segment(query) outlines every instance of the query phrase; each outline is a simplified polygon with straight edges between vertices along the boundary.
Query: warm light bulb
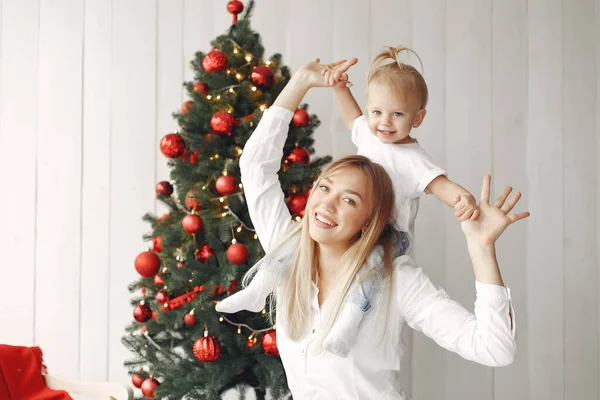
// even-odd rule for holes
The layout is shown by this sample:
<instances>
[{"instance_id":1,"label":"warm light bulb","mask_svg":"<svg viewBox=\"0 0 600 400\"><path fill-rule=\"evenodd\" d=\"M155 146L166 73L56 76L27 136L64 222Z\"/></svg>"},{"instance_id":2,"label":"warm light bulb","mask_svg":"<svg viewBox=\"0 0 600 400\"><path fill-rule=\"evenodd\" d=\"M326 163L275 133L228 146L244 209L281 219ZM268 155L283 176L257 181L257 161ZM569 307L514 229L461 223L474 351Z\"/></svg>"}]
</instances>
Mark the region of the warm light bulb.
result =
<instances>
[{"instance_id":1,"label":"warm light bulb","mask_svg":"<svg viewBox=\"0 0 600 400\"><path fill-rule=\"evenodd\" d=\"M242 227L241 226L237 228L236 230L239 234L242 230Z\"/></svg>"},{"instance_id":2,"label":"warm light bulb","mask_svg":"<svg viewBox=\"0 0 600 400\"><path fill-rule=\"evenodd\" d=\"M253 91L256 91L257 89L258 88L254 86L250 89Z\"/></svg>"},{"instance_id":3,"label":"warm light bulb","mask_svg":"<svg viewBox=\"0 0 600 400\"><path fill-rule=\"evenodd\" d=\"M234 48L233 52L234 54L238 54L239 52L240 51L236 48Z\"/></svg>"},{"instance_id":4,"label":"warm light bulb","mask_svg":"<svg viewBox=\"0 0 600 400\"><path fill-rule=\"evenodd\" d=\"M266 65L270 65L272 62L269 60L265 62Z\"/></svg>"},{"instance_id":5,"label":"warm light bulb","mask_svg":"<svg viewBox=\"0 0 600 400\"><path fill-rule=\"evenodd\" d=\"M222 197L218 200L222 203L224 202L224 198Z\"/></svg>"},{"instance_id":6,"label":"warm light bulb","mask_svg":"<svg viewBox=\"0 0 600 400\"><path fill-rule=\"evenodd\" d=\"M252 60L252 56L250 55L246 55L245 60L249 62Z\"/></svg>"},{"instance_id":7,"label":"warm light bulb","mask_svg":"<svg viewBox=\"0 0 600 400\"><path fill-rule=\"evenodd\" d=\"M221 316L219 319L220 322L223 322L224 320L225 319Z\"/></svg>"},{"instance_id":8,"label":"warm light bulb","mask_svg":"<svg viewBox=\"0 0 600 400\"><path fill-rule=\"evenodd\" d=\"M242 75L238 73L237 72L236 77L239 81L242 77Z\"/></svg>"},{"instance_id":9,"label":"warm light bulb","mask_svg":"<svg viewBox=\"0 0 600 400\"><path fill-rule=\"evenodd\" d=\"M238 154L239 155L240 155L244 152L243 151L241 148L237 150Z\"/></svg>"},{"instance_id":10,"label":"warm light bulb","mask_svg":"<svg viewBox=\"0 0 600 400\"><path fill-rule=\"evenodd\" d=\"M219 100L220 100L221 96L219 95L217 95L216 99Z\"/></svg>"},{"instance_id":11,"label":"warm light bulb","mask_svg":"<svg viewBox=\"0 0 600 400\"><path fill-rule=\"evenodd\" d=\"M211 95L207 95L206 97L209 101L210 99L211 101L212 97Z\"/></svg>"},{"instance_id":12,"label":"warm light bulb","mask_svg":"<svg viewBox=\"0 0 600 400\"><path fill-rule=\"evenodd\" d=\"M232 88L230 88L229 91L230 93L234 93L234 89Z\"/></svg>"},{"instance_id":13,"label":"warm light bulb","mask_svg":"<svg viewBox=\"0 0 600 400\"><path fill-rule=\"evenodd\" d=\"M262 105L258 108L262 111L265 111L266 107L265 105Z\"/></svg>"}]
</instances>

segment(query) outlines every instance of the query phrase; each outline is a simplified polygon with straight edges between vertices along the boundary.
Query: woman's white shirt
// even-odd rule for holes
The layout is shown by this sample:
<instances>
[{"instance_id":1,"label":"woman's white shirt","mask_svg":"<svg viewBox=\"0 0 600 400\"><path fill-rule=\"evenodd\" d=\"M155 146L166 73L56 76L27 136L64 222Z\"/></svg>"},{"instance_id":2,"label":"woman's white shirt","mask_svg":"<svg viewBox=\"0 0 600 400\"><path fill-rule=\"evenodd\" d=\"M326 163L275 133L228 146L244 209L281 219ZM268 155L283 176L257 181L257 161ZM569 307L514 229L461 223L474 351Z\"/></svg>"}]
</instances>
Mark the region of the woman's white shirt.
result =
<instances>
[{"instance_id":1,"label":"woman's white shirt","mask_svg":"<svg viewBox=\"0 0 600 400\"><path fill-rule=\"evenodd\" d=\"M394 260L394 272L390 281L371 301L372 307L365 315L359 329L356 341L347 358L341 358L326 351L315 352L313 341L320 326L323 312L318 303L318 289L314 285L311 312L306 336L300 341L290 340L282 323L285 319L284 311L277 310L277 342L289 385L295 399L405 399L399 387L400 364L404 351L400 333L405 323L435 340L439 345L468 359L489 366L500 366L509 364L514 360L516 350L514 314L509 291L506 287L475 282L477 297L473 314L447 296L444 290L434 285L409 256L403 256ZM262 119L245 146L240 162L242 181L250 215L262 246L268 252L289 229L293 223L285 203L278 176L289 126L293 113L289 110L274 106L265 111Z\"/></svg>"}]
</instances>

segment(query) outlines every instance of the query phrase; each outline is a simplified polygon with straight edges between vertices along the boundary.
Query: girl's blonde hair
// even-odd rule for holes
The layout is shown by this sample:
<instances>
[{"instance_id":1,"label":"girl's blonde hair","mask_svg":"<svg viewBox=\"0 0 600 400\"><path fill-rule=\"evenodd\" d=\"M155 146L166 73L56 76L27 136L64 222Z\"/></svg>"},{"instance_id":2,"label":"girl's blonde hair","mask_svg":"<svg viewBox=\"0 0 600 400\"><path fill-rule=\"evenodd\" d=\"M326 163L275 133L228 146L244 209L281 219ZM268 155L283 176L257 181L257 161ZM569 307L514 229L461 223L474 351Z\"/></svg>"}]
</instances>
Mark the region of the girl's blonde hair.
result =
<instances>
[{"instance_id":1,"label":"girl's blonde hair","mask_svg":"<svg viewBox=\"0 0 600 400\"><path fill-rule=\"evenodd\" d=\"M388 223L392 219L394 212L394 194L391 179L382 167L363 156L355 155L342 158L333 163L317 179L312 187L315 188L321 180L344 168L356 168L365 174L369 183L367 190L371 197L371 216L367 228L357 232L354 241L339 261L335 285L327 300L328 305L324 320L316 340L317 349L321 349L323 341L331 329L338 316L351 288L367 277L362 269L368 256L377 244L384 247L384 267L380 273L391 276L393 231ZM318 259L319 245L309 236L309 215L297 223L274 250L286 243L296 235L299 235L299 242L293 254L288 272L283 281L281 296L277 300L280 321L285 327L287 333L292 340L297 340L303 337L307 332L313 293L313 282L318 284Z\"/></svg>"},{"instance_id":2,"label":"girl's blonde hair","mask_svg":"<svg viewBox=\"0 0 600 400\"><path fill-rule=\"evenodd\" d=\"M379 82L392 86L395 89L407 89L412 91L418 96L420 104L420 108L424 109L428 101L428 90L427 85L421 73L411 65L403 63L399 60L398 55L402 52L412 53L418 60L421 66L421 70L423 70L423 64L418 54L411 49L406 47L388 47L386 50L378 54L371 63L368 74L367 85L367 92L372 83ZM393 61L386 64L387 60Z\"/></svg>"}]
</instances>

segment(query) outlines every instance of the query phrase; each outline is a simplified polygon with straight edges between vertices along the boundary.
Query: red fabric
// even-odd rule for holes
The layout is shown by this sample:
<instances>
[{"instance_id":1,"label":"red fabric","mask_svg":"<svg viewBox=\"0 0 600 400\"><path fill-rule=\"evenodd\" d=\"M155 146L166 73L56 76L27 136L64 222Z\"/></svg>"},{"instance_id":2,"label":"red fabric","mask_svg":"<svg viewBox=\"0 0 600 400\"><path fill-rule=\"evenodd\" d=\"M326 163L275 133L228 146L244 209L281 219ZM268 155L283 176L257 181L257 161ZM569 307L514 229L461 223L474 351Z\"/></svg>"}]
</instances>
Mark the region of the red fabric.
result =
<instances>
[{"instance_id":1,"label":"red fabric","mask_svg":"<svg viewBox=\"0 0 600 400\"><path fill-rule=\"evenodd\" d=\"M65 391L57 391L47 388L41 371L45 368L42 363L42 350L38 347L27 347L3 345L0 344L0 399L6 400L73 400Z\"/></svg>"}]
</instances>

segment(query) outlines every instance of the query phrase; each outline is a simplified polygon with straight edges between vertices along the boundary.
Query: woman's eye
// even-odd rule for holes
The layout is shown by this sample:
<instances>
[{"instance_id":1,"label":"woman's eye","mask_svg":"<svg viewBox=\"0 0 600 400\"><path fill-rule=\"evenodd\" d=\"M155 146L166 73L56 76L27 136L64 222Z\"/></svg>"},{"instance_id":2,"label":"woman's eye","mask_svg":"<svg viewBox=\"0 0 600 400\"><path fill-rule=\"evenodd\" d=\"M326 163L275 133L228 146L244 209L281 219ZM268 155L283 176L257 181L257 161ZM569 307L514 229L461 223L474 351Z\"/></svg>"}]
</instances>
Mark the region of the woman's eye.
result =
<instances>
[{"instance_id":1,"label":"woman's eye","mask_svg":"<svg viewBox=\"0 0 600 400\"><path fill-rule=\"evenodd\" d=\"M329 188L328 187L324 185L320 185L319 188L323 191L328 191Z\"/></svg>"}]
</instances>

